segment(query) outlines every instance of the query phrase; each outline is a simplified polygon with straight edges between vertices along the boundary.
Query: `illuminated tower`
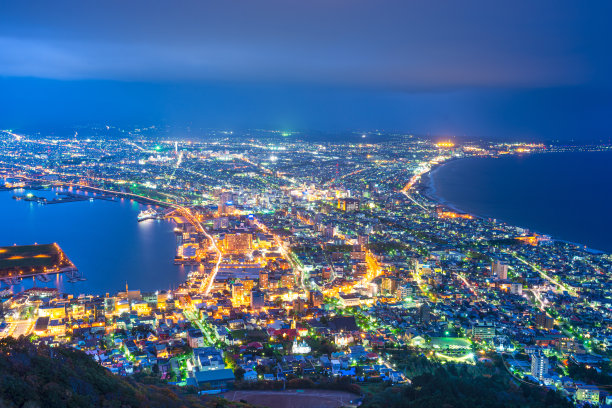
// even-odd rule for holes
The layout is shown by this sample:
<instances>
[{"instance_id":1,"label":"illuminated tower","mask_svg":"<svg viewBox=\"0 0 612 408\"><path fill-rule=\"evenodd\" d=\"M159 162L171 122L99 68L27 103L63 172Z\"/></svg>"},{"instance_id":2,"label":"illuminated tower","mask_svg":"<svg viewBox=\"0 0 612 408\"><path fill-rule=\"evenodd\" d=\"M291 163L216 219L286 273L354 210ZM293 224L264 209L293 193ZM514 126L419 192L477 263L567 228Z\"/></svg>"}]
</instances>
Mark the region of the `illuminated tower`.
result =
<instances>
[{"instance_id":1,"label":"illuminated tower","mask_svg":"<svg viewBox=\"0 0 612 408\"><path fill-rule=\"evenodd\" d=\"M531 374L540 381L543 378L548 376L549 365L548 358L540 351L531 355Z\"/></svg>"},{"instance_id":2,"label":"illuminated tower","mask_svg":"<svg viewBox=\"0 0 612 408\"><path fill-rule=\"evenodd\" d=\"M232 287L232 303L235 305L242 305L244 301L244 286L240 283L235 283Z\"/></svg>"},{"instance_id":3,"label":"illuminated tower","mask_svg":"<svg viewBox=\"0 0 612 408\"><path fill-rule=\"evenodd\" d=\"M263 290L266 290L268 287L268 273L263 271L259 273L259 288Z\"/></svg>"},{"instance_id":4,"label":"illuminated tower","mask_svg":"<svg viewBox=\"0 0 612 408\"><path fill-rule=\"evenodd\" d=\"M500 261L494 261L492 265L492 271L495 276L499 279L501 280L505 280L507 279L508 271L508 265L505 264Z\"/></svg>"}]
</instances>

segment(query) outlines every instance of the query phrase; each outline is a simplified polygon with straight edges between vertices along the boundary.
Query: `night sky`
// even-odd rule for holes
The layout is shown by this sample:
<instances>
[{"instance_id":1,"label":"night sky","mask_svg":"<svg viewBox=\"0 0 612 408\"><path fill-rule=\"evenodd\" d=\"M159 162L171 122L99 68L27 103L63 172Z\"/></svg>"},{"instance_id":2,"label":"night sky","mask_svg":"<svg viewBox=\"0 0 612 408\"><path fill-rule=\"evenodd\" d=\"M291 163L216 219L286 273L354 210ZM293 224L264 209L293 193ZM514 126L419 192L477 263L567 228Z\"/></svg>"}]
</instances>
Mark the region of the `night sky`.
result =
<instances>
[{"instance_id":1,"label":"night sky","mask_svg":"<svg viewBox=\"0 0 612 408\"><path fill-rule=\"evenodd\" d=\"M47 129L97 122L122 125L155 123L210 128L266 127L287 130L319 130L328 132L381 129L422 134L521 139L610 140L612 133L612 24L612 1L567 1L477 1L249 0L139 1L47 1L0 1L0 128Z\"/></svg>"}]
</instances>

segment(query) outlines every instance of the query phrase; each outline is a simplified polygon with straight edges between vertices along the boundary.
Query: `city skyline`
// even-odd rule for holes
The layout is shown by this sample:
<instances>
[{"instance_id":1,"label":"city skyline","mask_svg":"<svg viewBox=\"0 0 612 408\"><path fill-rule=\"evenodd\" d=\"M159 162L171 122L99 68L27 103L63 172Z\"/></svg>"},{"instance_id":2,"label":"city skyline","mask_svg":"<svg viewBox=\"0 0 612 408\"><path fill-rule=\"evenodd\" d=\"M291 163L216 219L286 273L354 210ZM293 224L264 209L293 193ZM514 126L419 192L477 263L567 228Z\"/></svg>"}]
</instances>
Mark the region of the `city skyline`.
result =
<instances>
[{"instance_id":1,"label":"city skyline","mask_svg":"<svg viewBox=\"0 0 612 408\"><path fill-rule=\"evenodd\" d=\"M606 389L611 342L609 289L612 267L610 253L495 219L460 211L434 193L433 174L471 160L502 163L505 158L538 160L581 156L582 160L606 160L612 150L611 144L580 145L439 140L403 134L359 135L344 141L309 141L280 130L251 133L216 132L204 140L163 139L155 129L113 129L117 135L86 138L0 132L0 201L4 240L11 240L29 225L29 236L58 237L56 244L30 242L0 245L0 358L10 358L13 348L25 341L38 346L37 352L49 359L45 346L84 351L109 375L174 385L176 398L196 389L259 405L284 408L296 398L331 408L359 404L372 408L398 391L407 395L392 406L402 408L408 404L459 403L473 398L483 406L497 406L511 394L518 406L569 406L610 401ZM139 258L143 265L130 264L124 250L150 255ZM467 383L487 383L487 392L473 393ZM10 398L48 400L41 390L35 398L13 393ZM175 237L156 242L162 227ZM45 386L29 377L25 380L34 390ZM298 396L284 389L311 389ZM459 384L467 390L458 396L454 391Z\"/></svg>"},{"instance_id":2,"label":"city skyline","mask_svg":"<svg viewBox=\"0 0 612 408\"><path fill-rule=\"evenodd\" d=\"M0 3L0 407L251 408L462 408L565 408L612 407L612 82L611 78L612 1L518 0L513 2L404 0L240 0L33 1Z\"/></svg>"}]
</instances>

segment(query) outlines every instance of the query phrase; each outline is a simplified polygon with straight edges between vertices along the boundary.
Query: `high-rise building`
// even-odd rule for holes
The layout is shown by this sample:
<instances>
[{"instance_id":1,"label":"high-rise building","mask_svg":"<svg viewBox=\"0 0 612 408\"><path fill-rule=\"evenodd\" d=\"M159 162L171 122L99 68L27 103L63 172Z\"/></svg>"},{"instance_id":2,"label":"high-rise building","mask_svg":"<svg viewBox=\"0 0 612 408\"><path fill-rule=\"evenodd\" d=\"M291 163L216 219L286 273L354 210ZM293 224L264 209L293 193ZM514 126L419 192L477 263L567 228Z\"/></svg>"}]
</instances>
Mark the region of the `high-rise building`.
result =
<instances>
[{"instance_id":1,"label":"high-rise building","mask_svg":"<svg viewBox=\"0 0 612 408\"><path fill-rule=\"evenodd\" d=\"M166 301L169 297L167 292L166 291L162 291L157 293L156 298L157 308L160 309L164 310L166 306Z\"/></svg>"},{"instance_id":2,"label":"high-rise building","mask_svg":"<svg viewBox=\"0 0 612 408\"><path fill-rule=\"evenodd\" d=\"M241 283L243 284L245 292L246 293L250 292L255 286L255 281L251 279L241 279Z\"/></svg>"},{"instance_id":3,"label":"high-rise building","mask_svg":"<svg viewBox=\"0 0 612 408\"><path fill-rule=\"evenodd\" d=\"M531 355L531 374L539 380L548 376L549 366L548 358L539 350L539 351Z\"/></svg>"},{"instance_id":4,"label":"high-rise building","mask_svg":"<svg viewBox=\"0 0 612 408\"><path fill-rule=\"evenodd\" d=\"M233 199L233 193L231 192L224 192L219 195L219 199L218 210L219 214L225 214L232 211L234 206Z\"/></svg>"},{"instance_id":5,"label":"high-rise building","mask_svg":"<svg viewBox=\"0 0 612 408\"><path fill-rule=\"evenodd\" d=\"M281 276L281 286L287 288L293 288L294 284L294 279L293 275L289 274L286 274Z\"/></svg>"},{"instance_id":6,"label":"high-rise building","mask_svg":"<svg viewBox=\"0 0 612 408\"><path fill-rule=\"evenodd\" d=\"M431 319L431 308L428 303L423 303L425 304L421 305L418 311L418 315L419 319L422 323L429 323Z\"/></svg>"},{"instance_id":7,"label":"high-rise building","mask_svg":"<svg viewBox=\"0 0 612 408\"><path fill-rule=\"evenodd\" d=\"M359 235L358 238L358 245L362 246L362 247L368 244L369 242L369 236L367 235Z\"/></svg>"},{"instance_id":8,"label":"high-rise building","mask_svg":"<svg viewBox=\"0 0 612 408\"><path fill-rule=\"evenodd\" d=\"M300 297L296 298L293 303L293 308L294 312L299 313L303 313L307 308L307 302Z\"/></svg>"},{"instance_id":9,"label":"high-rise building","mask_svg":"<svg viewBox=\"0 0 612 408\"><path fill-rule=\"evenodd\" d=\"M229 226L229 218L227 217L218 217L220 218L215 218L213 221L213 229L217 230L220 229L227 229Z\"/></svg>"},{"instance_id":10,"label":"high-rise building","mask_svg":"<svg viewBox=\"0 0 612 408\"><path fill-rule=\"evenodd\" d=\"M115 312L116 306L116 298L114 297L107 297L109 296L105 297L104 302L105 313L111 314Z\"/></svg>"},{"instance_id":11,"label":"high-rise building","mask_svg":"<svg viewBox=\"0 0 612 408\"><path fill-rule=\"evenodd\" d=\"M266 290L268 287L268 273L263 271L259 273L259 288L262 290Z\"/></svg>"},{"instance_id":12,"label":"high-rise building","mask_svg":"<svg viewBox=\"0 0 612 408\"><path fill-rule=\"evenodd\" d=\"M232 202L233 200L233 192L221 192L219 196L219 202L221 203L225 203Z\"/></svg>"},{"instance_id":13,"label":"high-rise building","mask_svg":"<svg viewBox=\"0 0 612 408\"><path fill-rule=\"evenodd\" d=\"M319 308L323 303L324 298L322 293L318 291L310 291L309 294L309 303L311 307L315 308Z\"/></svg>"},{"instance_id":14,"label":"high-rise building","mask_svg":"<svg viewBox=\"0 0 612 408\"><path fill-rule=\"evenodd\" d=\"M265 294L262 292L258 290L253 290L251 293L251 308L255 310L263 308L265 304Z\"/></svg>"},{"instance_id":15,"label":"high-rise building","mask_svg":"<svg viewBox=\"0 0 612 408\"><path fill-rule=\"evenodd\" d=\"M244 286L240 283L236 283L232 285L232 304L235 305L240 305L244 303Z\"/></svg>"},{"instance_id":16,"label":"high-rise building","mask_svg":"<svg viewBox=\"0 0 612 408\"><path fill-rule=\"evenodd\" d=\"M511 283L510 287L510 291L512 294L521 295L522 295L522 290L523 288L521 283Z\"/></svg>"},{"instance_id":17,"label":"high-rise building","mask_svg":"<svg viewBox=\"0 0 612 408\"><path fill-rule=\"evenodd\" d=\"M492 267L492 272L498 279L502 280L506 280L508 275L508 265L505 264L498 260L497 260L493 262Z\"/></svg>"},{"instance_id":18,"label":"high-rise building","mask_svg":"<svg viewBox=\"0 0 612 408\"><path fill-rule=\"evenodd\" d=\"M598 387L594 385L582 385L578 385L575 395L576 401L580 403L586 403L590 406L598 406L600 402L600 391Z\"/></svg>"},{"instance_id":19,"label":"high-rise building","mask_svg":"<svg viewBox=\"0 0 612 408\"><path fill-rule=\"evenodd\" d=\"M353 211L357 211L359 208L359 200L352 198L342 198L338 199L338 208L343 211L348 212Z\"/></svg>"},{"instance_id":20,"label":"high-rise building","mask_svg":"<svg viewBox=\"0 0 612 408\"><path fill-rule=\"evenodd\" d=\"M190 347L194 348L203 347L205 346L204 338L203 334L200 329L192 329L187 331L187 339Z\"/></svg>"},{"instance_id":21,"label":"high-rise building","mask_svg":"<svg viewBox=\"0 0 612 408\"><path fill-rule=\"evenodd\" d=\"M535 315L535 323L538 328L540 328L548 330L552 330L554 326L554 319L544 312L542 312Z\"/></svg>"},{"instance_id":22,"label":"high-rise building","mask_svg":"<svg viewBox=\"0 0 612 408\"><path fill-rule=\"evenodd\" d=\"M333 238L336 232L336 227L335 227L332 225L326 225L328 226L324 226L324 236L329 239L329 238Z\"/></svg>"},{"instance_id":23,"label":"high-rise building","mask_svg":"<svg viewBox=\"0 0 612 408\"><path fill-rule=\"evenodd\" d=\"M397 278L393 277L386 276L382 278L381 288L383 293L388 294L394 295L396 293L397 289L399 283Z\"/></svg>"},{"instance_id":24,"label":"high-rise building","mask_svg":"<svg viewBox=\"0 0 612 408\"><path fill-rule=\"evenodd\" d=\"M401 300L405 300L410 297L414 296L414 289L412 286L408 285L399 285L396 293L396 297Z\"/></svg>"}]
</instances>

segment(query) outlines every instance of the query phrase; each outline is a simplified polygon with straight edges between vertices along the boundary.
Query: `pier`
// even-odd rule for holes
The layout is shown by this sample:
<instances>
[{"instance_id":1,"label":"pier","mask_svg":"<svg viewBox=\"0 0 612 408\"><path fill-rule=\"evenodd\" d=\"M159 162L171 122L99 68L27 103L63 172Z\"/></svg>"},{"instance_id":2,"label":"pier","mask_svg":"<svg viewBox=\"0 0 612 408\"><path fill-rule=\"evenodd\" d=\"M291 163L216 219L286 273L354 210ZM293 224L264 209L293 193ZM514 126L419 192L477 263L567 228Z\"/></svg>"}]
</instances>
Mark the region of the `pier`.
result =
<instances>
[{"instance_id":1,"label":"pier","mask_svg":"<svg viewBox=\"0 0 612 408\"><path fill-rule=\"evenodd\" d=\"M24 196L17 195L13 196L13 199L26 201L35 202L42 204L56 204L72 202L87 201L100 200L111 201L115 201L116 197L109 194L105 194L98 196L91 196L85 195L66 192L58 192L57 195L59 197L52 199L48 199L45 197L40 197L33 194L28 194Z\"/></svg>"},{"instance_id":2,"label":"pier","mask_svg":"<svg viewBox=\"0 0 612 408\"><path fill-rule=\"evenodd\" d=\"M82 275L57 244L53 244L35 245L0 247L0 281L8 285L13 285L18 284L24 279L30 278L37 279L42 282L50 282L49 275L64 274L70 282L84 280Z\"/></svg>"}]
</instances>

